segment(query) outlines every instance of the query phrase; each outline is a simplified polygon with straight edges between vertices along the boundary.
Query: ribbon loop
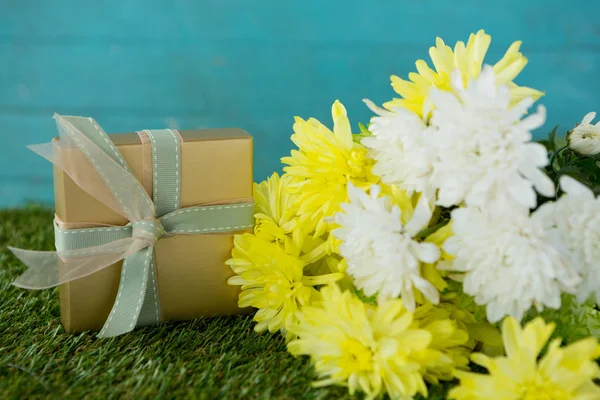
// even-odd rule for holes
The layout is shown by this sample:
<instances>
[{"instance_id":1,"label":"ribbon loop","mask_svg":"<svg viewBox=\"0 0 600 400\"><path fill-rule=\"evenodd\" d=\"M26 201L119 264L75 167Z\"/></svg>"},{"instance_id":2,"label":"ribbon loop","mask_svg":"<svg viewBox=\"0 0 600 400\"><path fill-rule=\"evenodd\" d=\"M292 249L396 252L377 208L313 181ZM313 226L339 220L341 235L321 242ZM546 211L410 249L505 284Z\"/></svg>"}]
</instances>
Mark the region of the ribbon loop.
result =
<instances>
[{"instance_id":1,"label":"ribbon loop","mask_svg":"<svg viewBox=\"0 0 600 400\"><path fill-rule=\"evenodd\" d=\"M87 276L124 259L116 301L98 337L116 336L131 331L134 327L160 323L161 318L157 287L157 276L154 247L162 237L178 234L201 234L238 231L250 228L253 222L253 202L180 208L181 196L181 138L178 132L171 130L144 131L151 143L153 175L153 199L150 198L110 139L93 119L79 117L65 117L57 115L56 120L60 132L63 152L54 153L53 145L36 146L33 150L57 165L81 188L130 221L127 225L90 228L64 229L55 222L56 252L39 252L10 248L13 253L30 268L13 283L18 286L30 289L49 288Z\"/></svg>"}]
</instances>

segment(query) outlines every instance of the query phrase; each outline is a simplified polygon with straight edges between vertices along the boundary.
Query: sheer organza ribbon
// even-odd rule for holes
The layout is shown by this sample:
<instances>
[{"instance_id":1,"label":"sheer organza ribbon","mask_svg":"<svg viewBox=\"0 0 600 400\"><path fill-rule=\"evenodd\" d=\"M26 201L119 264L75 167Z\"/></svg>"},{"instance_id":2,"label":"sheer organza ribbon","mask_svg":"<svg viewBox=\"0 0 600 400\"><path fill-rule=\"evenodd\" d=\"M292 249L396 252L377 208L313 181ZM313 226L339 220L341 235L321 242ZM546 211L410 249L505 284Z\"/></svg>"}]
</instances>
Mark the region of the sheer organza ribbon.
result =
<instances>
[{"instance_id":1,"label":"sheer organza ribbon","mask_svg":"<svg viewBox=\"0 0 600 400\"><path fill-rule=\"evenodd\" d=\"M55 220L55 236L56 252L33 251L8 247L15 256L28 266L28 270L15 280L14 285L28 289L46 289L87 276L124 259L117 297L108 318L98 336L111 337L131 331L137 326L160 323L160 309L157 290L154 245L163 237L179 234L203 234L244 230L253 225L253 202L180 208L181 178L181 140L178 132L171 130L142 131L151 144L152 187L153 201L132 173L125 160L106 134L92 118L54 115L61 138L56 142L28 147L53 163L71 177L78 186L129 221L126 226L107 226L64 230L60 221Z\"/></svg>"}]
</instances>

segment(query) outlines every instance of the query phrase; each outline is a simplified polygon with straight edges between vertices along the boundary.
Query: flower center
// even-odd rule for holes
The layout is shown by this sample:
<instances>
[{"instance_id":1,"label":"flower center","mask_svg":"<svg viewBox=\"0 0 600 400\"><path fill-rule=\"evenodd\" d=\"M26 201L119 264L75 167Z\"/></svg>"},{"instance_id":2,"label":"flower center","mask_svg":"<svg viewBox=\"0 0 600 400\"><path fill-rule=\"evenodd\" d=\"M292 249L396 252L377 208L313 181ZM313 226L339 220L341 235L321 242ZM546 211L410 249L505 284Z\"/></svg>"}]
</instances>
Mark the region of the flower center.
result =
<instances>
[{"instance_id":1,"label":"flower center","mask_svg":"<svg viewBox=\"0 0 600 400\"><path fill-rule=\"evenodd\" d=\"M371 350L355 339L348 338L341 344L342 358L340 361L340 365L345 373L350 374L360 372L367 372L373 370L373 354Z\"/></svg>"},{"instance_id":2,"label":"flower center","mask_svg":"<svg viewBox=\"0 0 600 400\"><path fill-rule=\"evenodd\" d=\"M348 167L348 172L350 179L354 182L359 181L366 181L371 168L368 162L365 149L359 148L361 149L355 149L350 152L350 155L347 161Z\"/></svg>"},{"instance_id":3,"label":"flower center","mask_svg":"<svg viewBox=\"0 0 600 400\"><path fill-rule=\"evenodd\" d=\"M569 393L551 381L538 375L534 381L525 382L521 389L520 400L568 400L572 398L570 393Z\"/></svg>"},{"instance_id":4,"label":"flower center","mask_svg":"<svg viewBox=\"0 0 600 400\"><path fill-rule=\"evenodd\" d=\"M255 233L258 235L262 235L269 238L272 241L281 244L285 243L286 236L286 232L279 226L273 221L263 218L257 218L255 226Z\"/></svg>"},{"instance_id":5,"label":"flower center","mask_svg":"<svg viewBox=\"0 0 600 400\"><path fill-rule=\"evenodd\" d=\"M599 139L600 137L597 133L593 132L583 132L582 135L582 139Z\"/></svg>"}]
</instances>

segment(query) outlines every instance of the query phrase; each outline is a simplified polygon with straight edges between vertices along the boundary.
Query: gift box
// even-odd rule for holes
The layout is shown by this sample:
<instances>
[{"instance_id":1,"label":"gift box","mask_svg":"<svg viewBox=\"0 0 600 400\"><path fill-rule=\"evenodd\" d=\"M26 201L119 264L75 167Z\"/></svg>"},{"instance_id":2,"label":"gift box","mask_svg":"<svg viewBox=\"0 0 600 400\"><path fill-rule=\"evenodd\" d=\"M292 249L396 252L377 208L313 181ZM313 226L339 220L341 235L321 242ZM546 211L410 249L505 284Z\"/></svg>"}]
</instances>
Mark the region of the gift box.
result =
<instances>
[{"instance_id":1,"label":"gift box","mask_svg":"<svg viewBox=\"0 0 600 400\"><path fill-rule=\"evenodd\" d=\"M217 315L237 314L249 311L237 308L238 289L226 283L232 272L224 263L230 257L234 234L250 230L252 225L252 136L240 129L214 129L187 131L162 130L106 135L94 120L86 118L56 116L61 136L52 142L51 149L31 148L54 163L56 253L45 253L43 260L24 250L12 249L16 256L31 268L14 283L32 289L60 285L61 321L68 332L103 329L100 336L115 336L142 325Z\"/></svg>"}]
</instances>

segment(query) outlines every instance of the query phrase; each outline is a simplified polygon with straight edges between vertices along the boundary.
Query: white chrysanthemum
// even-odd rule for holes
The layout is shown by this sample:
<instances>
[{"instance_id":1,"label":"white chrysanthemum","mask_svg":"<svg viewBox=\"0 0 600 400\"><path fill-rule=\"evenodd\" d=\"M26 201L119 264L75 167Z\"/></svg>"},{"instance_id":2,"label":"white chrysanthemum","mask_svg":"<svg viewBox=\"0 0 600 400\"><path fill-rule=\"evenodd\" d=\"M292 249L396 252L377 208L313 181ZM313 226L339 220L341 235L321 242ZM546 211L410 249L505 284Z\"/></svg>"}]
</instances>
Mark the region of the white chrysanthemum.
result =
<instances>
[{"instance_id":1,"label":"white chrysanthemum","mask_svg":"<svg viewBox=\"0 0 600 400\"><path fill-rule=\"evenodd\" d=\"M415 192L425 193L428 197L433 193L430 182L432 167L431 163L436 155L429 147L426 138L428 128L422 118L407 109L396 107L391 111L380 108L369 100L364 100L368 107L379 116L372 118L369 129L373 136L364 138L361 143L371 150L370 155L376 162L372 170L375 175L379 176L384 183L399 186L410 195Z\"/></svg>"},{"instance_id":2,"label":"white chrysanthemum","mask_svg":"<svg viewBox=\"0 0 600 400\"><path fill-rule=\"evenodd\" d=\"M440 258L440 249L432 243L419 242L413 239L430 221L432 212L426 199L422 196L410 220L404 225L401 218L402 212L398 206L393 205L391 199L386 196L380 197L380 188L376 185L372 186L369 195L350 184L348 190L350 203L342 203L342 212L336 214L334 219L341 227L334 230L333 234L343 242L339 248L340 254L345 258L347 265L347 273L354 279L355 285L368 296L377 294L380 302L401 296L407 308L414 312L415 307L414 288L420 291L431 301L436 304L439 300L439 294L434 286L421 276L420 268L422 262L433 263Z\"/></svg>"},{"instance_id":3,"label":"white chrysanthemum","mask_svg":"<svg viewBox=\"0 0 600 400\"><path fill-rule=\"evenodd\" d=\"M575 267L583 279L577 290L577 297L579 301L586 301L592 294L596 302L600 303L600 198L596 198L590 189L572 178L567 176L561 176L560 185L565 194L555 203L547 203L538 210L545 213L545 221L558 229L561 239L566 246Z\"/></svg>"},{"instance_id":4,"label":"white chrysanthemum","mask_svg":"<svg viewBox=\"0 0 600 400\"><path fill-rule=\"evenodd\" d=\"M433 184L438 190L438 204L448 207L462 204L489 207L494 200L496 204L517 203L532 209L536 206L537 200L535 189L544 196L554 195L554 183L539 169L548 163L547 152L541 144L531 142L531 131L545 122L545 110L541 105L537 112L521 120L534 100L527 98L511 107L510 88L497 85L492 67L486 66L478 78L470 81L465 90L458 72L453 75L454 93L431 89L430 100L435 107L431 121L435 131L428 136L438 158L434 163Z\"/></svg>"},{"instance_id":5,"label":"white chrysanthemum","mask_svg":"<svg viewBox=\"0 0 600 400\"><path fill-rule=\"evenodd\" d=\"M595 118L596 114L595 112L591 112L586 114L580 125L576 126L568 135L568 144L570 148L581 154L588 155L594 155L600 153L600 121L594 125L590 122Z\"/></svg>"},{"instance_id":6,"label":"white chrysanthemum","mask_svg":"<svg viewBox=\"0 0 600 400\"><path fill-rule=\"evenodd\" d=\"M463 208L452 211L453 235L443 245L444 250L456 257L451 261L439 263L439 268L446 269L462 273L463 287L464 292L473 296L478 304L487 306L487 317L490 322L496 322L509 315L519 320L533 306L540 310L544 307L555 308L561 307L561 292L574 293L580 279L573 266L560 250L561 245L554 230L545 229L543 218L534 212L530 217L524 209L518 209L512 213L497 214L474 208Z\"/></svg>"}]
</instances>

